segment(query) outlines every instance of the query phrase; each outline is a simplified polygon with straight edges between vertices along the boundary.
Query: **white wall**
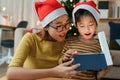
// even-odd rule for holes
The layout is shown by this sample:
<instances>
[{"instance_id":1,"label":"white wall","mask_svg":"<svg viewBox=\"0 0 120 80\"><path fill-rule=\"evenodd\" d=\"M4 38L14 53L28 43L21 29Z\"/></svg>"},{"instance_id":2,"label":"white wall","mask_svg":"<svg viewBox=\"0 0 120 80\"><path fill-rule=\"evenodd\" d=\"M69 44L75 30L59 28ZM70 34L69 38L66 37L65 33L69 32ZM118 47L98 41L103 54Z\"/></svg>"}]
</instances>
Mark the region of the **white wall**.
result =
<instances>
[{"instance_id":1,"label":"white wall","mask_svg":"<svg viewBox=\"0 0 120 80\"><path fill-rule=\"evenodd\" d=\"M38 20L38 19L35 12L34 7L34 2L39 0L0 0L0 6L2 7L6 7L6 12L5 10L4 15L8 16L8 19L12 19L11 23L15 26L17 25L19 21L23 20L27 20L29 23L27 28L38 27L36 24Z\"/></svg>"}]
</instances>

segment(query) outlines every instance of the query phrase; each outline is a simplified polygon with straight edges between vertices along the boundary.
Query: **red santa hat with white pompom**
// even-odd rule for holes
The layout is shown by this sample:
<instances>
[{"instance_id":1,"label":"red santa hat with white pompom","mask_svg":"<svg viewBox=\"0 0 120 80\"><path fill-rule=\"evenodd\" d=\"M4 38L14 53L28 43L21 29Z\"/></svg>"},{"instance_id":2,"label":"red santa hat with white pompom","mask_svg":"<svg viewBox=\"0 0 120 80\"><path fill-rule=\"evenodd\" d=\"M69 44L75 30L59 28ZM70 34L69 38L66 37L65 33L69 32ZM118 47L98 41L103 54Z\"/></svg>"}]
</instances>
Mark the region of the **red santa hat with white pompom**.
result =
<instances>
[{"instance_id":1,"label":"red santa hat with white pompom","mask_svg":"<svg viewBox=\"0 0 120 80\"><path fill-rule=\"evenodd\" d=\"M99 21L100 15L100 13L98 9L96 8L96 4L91 0L86 1L88 2L78 2L75 6L72 13L73 21L74 25L75 25L75 21L74 14L78 11L76 10L83 9L89 11L94 17L98 25Z\"/></svg>"},{"instance_id":2,"label":"red santa hat with white pompom","mask_svg":"<svg viewBox=\"0 0 120 80\"><path fill-rule=\"evenodd\" d=\"M44 1L40 1L35 3L35 9L39 19L42 26L43 27L47 26L50 22L59 17L65 14L67 14L67 13L64 7L56 0L46 0Z\"/></svg>"}]
</instances>

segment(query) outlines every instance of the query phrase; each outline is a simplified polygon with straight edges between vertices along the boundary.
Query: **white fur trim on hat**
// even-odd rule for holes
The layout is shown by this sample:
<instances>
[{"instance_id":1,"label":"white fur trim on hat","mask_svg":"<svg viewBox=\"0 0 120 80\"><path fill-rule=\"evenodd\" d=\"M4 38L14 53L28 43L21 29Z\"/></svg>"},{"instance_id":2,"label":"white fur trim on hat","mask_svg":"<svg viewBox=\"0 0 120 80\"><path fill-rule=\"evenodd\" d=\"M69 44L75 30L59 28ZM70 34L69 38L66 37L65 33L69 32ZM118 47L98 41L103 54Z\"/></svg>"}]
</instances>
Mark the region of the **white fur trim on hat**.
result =
<instances>
[{"instance_id":1,"label":"white fur trim on hat","mask_svg":"<svg viewBox=\"0 0 120 80\"><path fill-rule=\"evenodd\" d=\"M55 10L48 14L41 22L42 26L44 27L50 23L50 22L59 17L65 14L67 14L67 13L64 8L59 8Z\"/></svg>"},{"instance_id":2,"label":"white fur trim on hat","mask_svg":"<svg viewBox=\"0 0 120 80\"><path fill-rule=\"evenodd\" d=\"M93 7L89 5L84 4L76 7L75 7L72 14L74 26L75 24L75 19L74 14L75 14L77 10L82 9L84 9L90 12L94 17L98 25L99 21L100 15L97 10L93 8Z\"/></svg>"}]
</instances>

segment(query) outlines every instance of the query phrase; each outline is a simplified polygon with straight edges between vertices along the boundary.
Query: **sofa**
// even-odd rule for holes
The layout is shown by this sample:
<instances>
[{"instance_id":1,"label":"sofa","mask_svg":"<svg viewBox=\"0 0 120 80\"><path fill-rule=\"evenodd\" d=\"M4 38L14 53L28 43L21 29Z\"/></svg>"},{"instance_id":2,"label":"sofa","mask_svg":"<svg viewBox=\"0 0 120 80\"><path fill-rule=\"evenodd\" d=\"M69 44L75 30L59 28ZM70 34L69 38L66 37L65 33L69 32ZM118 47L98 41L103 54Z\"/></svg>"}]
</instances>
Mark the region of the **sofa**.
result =
<instances>
[{"instance_id":1,"label":"sofa","mask_svg":"<svg viewBox=\"0 0 120 80\"><path fill-rule=\"evenodd\" d=\"M14 35L14 54L17 47L19 44L19 43L26 32L28 32L28 29L24 28L16 28Z\"/></svg>"},{"instance_id":2,"label":"sofa","mask_svg":"<svg viewBox=\"0 0 120 80\"><path fill-rule=\"evenodd\" d=\"M110 52L112 56L113 60L113 65L111 69L107 72L108 73L104 75L101 80L120 80L120 50L118 50L110 49ZM104 31L105 32L108 44L109 46L110 44L110 27L108 23L109 22L100 22L99 26L98 24L98 30L97 28L98 32L100 31ZM120 27L120 26L119 25L119 27ZM114 45L113 44L113 46L114 46ZM120 47L120 46L119 45L119 47Z\"/></svg>"},{"instance_id":3,"label":"sofa","mask_svg":"<svg viewBox=\"0 0 120 80\"><path fill-rule=\"evenodd\" d=\"M100 31L104 31L106 35L106 40L107 38L108 45L110 45L110 27L108 23L109 22L100 22L100 25L99 23L97 31L99 32ZM110 51L112 55L114 60L113 59L113 64L117 66L120 66L120 60L119 62L120 58L120 50L110 50Z\"/></svg>"},{"instance_id":4,"label":"sofa","mask_svg":"<svg viewBox=\"0 0 120 80\"><path fill-rule=\"evenodd\" d=\"M113 58L113 66L103 78L103 79L104 80L104 79L107 80L107 79L104 78L110 78L117 77L119 78L119 79L120 80L120 79L119 75L120 73L120 66L119 68L120 64L120 50L110 50L111 54ZM109 46L110 38L110 28L108 22L100 22L97 28L97 32L102 31L104 31L105 32L108 44ZM14 53L19 43L23 36L28 30L29 29L19 28L18 29L17 28L15 32L15 36L14 39L15 37L14 41L15 39L14 44L15 42L14 47ZM118 73L117 72L119 72L119 74ZM117 71L116 70L117 68Z\"/></svg>"}]
</instances>

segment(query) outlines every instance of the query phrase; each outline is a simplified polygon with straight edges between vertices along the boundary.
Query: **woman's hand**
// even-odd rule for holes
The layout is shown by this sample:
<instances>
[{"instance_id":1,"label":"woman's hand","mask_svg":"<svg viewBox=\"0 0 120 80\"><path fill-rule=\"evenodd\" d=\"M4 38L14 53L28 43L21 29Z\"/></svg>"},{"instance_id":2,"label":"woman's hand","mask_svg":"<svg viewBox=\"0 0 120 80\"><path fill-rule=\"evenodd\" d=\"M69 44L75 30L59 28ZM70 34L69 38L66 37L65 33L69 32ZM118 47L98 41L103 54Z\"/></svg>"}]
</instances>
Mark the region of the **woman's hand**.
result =
<instances>
[{"instance_id":1,"label":"woman's hand","mask_svg":"<svg viewBox=\"0 0 120 80\"><path fill-rule=\"evenodd\" d=\"M72 49L70 49L66 51L63 57L62 62L66 62L71 60L73 56L73 55L77 53L77 51Z\"/></svg>"},{"instance_id":2,"label":"woman's hand","mask_svg":"<svg viewBox=\"0 0 120 80\"><path fill-rule=\"evenodd\" d=\"M69 61L59 65L56 67L52 69L54 70L52 70L54 73L56 77L63 77L68 78L76 74L77 72L78 71L73 70L79 67L80 65L81 64L77 64L70 66L68 65L72 64L73 60L73 59Z\"/></svg>"}]
</instances>

